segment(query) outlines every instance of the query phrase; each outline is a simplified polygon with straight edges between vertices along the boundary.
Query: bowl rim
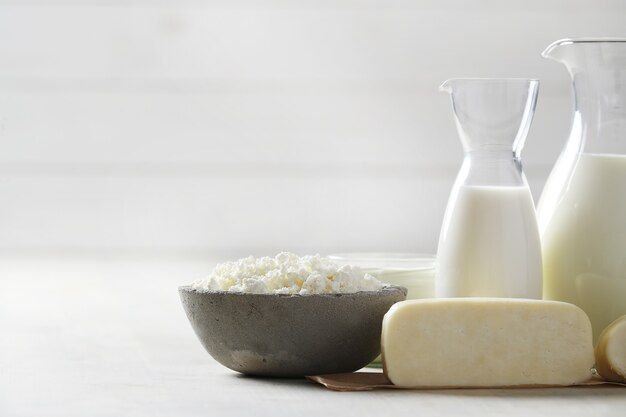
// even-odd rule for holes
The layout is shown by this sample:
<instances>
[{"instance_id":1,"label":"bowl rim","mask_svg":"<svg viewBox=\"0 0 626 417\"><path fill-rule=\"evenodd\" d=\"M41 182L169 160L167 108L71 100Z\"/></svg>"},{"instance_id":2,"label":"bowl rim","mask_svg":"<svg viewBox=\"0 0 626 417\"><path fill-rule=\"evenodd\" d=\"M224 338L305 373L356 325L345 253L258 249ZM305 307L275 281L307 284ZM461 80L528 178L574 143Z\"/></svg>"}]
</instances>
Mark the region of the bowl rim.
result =
<instances>
[{"instance_id":1,"label":"bowl rim","mask_svg":"<svg viewBox=\"0 0 626 417\"><path fill-rule=\"evenodd\" d=\"M226 291L214 291L194 288L190 285L186 285L178 286L179 293L180 292L192 293L206 295L213 295L244 296L249 296L279 298L306 298L319 297L336 298L348 296L369 296L379 294L383 294L401 292L406 296L409 290L404 286L391 284L386 284L381 289L373 291L362 291L339 293L322 293L300 294L279 294L257 293Z\"/></svg>"}]
</instances>

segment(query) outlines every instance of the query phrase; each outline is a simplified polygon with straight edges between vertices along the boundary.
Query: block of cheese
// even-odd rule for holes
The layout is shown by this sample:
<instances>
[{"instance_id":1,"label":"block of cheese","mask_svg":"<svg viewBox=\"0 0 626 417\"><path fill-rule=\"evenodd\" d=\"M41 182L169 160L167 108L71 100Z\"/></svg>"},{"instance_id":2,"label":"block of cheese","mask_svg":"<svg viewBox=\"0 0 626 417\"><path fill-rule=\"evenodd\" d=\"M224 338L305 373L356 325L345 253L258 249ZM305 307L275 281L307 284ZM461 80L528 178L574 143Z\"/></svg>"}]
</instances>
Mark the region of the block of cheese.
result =
<instances>
[{"instance_id":1,"label":"block of cheese","mask_svg":"<svg viewBox=\"0 0 626 417\"><path fill-rule=\"evenodd\" d=\"M570 385L591 379L594 360L591 324L585 313L575 305L553 301L495 298L449 298L441 299L409 300L395 304L384 317L381 342L384 372L393 384L408 387L481 387L531 385Z\"/></svg>"},{"instance_id":2,"label":"block of cheese","mask_svg":"<svg viewBox=\"0 0 626 417\"><path fill-rule=\"evenodd\" d=\"M596 369L601 376L608 381L619 382L626 382L626 314L614 321L606 328L603 331L599 337L595 351L596 363Z\"/></svg>"}]
</instances>

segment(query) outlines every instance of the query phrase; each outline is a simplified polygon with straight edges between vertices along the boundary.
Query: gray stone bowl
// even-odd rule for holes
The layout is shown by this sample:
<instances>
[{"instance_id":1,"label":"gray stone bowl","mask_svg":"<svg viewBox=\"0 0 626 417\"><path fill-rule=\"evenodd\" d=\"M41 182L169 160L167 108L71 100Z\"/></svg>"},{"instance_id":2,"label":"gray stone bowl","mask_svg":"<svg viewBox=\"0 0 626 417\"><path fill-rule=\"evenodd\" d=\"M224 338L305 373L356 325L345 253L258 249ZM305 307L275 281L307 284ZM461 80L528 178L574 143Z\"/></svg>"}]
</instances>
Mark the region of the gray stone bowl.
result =
<instances>
[{"instance_id":1,"label":"gray stone bowl","mask_svg":"<svg viewBox=\"0 0 626 417\"><path fill-rule=\"evenodd\" d=\"M395 286L387 286L378 291L335 294L285 295L197 291L188 286L178 287L182 304L193 329L208 353L221 364L233 370L250 375L280 377L298 377L356 371L371 362L380 352L380 341L383 316L393 304L406 298L407 288Z\"/></svg>"}]
</instances>

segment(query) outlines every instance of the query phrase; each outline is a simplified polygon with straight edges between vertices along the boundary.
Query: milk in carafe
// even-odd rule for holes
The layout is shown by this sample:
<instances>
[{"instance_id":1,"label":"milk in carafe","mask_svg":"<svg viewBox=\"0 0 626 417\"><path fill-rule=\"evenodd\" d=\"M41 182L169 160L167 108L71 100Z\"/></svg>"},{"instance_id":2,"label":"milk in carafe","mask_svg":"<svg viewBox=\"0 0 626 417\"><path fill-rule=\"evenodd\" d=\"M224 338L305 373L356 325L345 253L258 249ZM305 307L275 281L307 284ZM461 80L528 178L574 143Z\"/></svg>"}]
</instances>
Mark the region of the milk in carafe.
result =
<instances>
[{"instance_id":1,"label":"milk in carafe","mask_svg":"<svg viewBox=\"0 0 626 417\"><path fill-rule=\"evenodd\" d=\"M461 186L456 201L447 215L446 227L442 232L438 257L438 274L447 278L437 281L437 292L449 296L477 296L541 298L542 279L541 249L534 205L528 186Z\"/></svg>"}]
</instances>

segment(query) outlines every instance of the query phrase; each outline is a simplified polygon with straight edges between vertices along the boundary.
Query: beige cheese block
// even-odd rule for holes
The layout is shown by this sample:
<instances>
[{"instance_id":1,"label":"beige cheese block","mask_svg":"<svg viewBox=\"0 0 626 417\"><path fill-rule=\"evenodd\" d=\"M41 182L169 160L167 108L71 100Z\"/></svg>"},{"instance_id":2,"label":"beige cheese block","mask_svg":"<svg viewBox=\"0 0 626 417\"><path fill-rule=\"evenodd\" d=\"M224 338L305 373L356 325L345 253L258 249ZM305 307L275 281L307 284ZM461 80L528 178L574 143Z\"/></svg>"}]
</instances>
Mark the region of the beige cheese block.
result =
<instances>
[{"instance_id":1,"label":"beige cheese block","mask_svg":"<svg viewBox=\"0 0 626 417\"><path fill-rule=\"evenodd\" d=\"M596 363L596 369L601 376L608 381L619 382L626 382L626 314L612 322L600 335L598 341L595 351Z\"/></svg>"},{"instance_id":2,"label":"beige cheese block","mask_svg":"<svg viewBox=\"0 0 626 417\"><path fill-rule=\"evenodd\" d=\"M467 387L533 385L570 385L591 379L594 360L591 324L585 313L573 304L553 301L493 298L455 298L446 299L412 300L396 303L384 317L382 332L382 355L385 374L394 385L410 387L433 387L462 386Z\"/></svg>"}]
</instances>

